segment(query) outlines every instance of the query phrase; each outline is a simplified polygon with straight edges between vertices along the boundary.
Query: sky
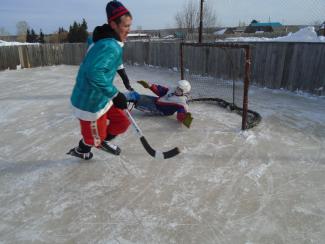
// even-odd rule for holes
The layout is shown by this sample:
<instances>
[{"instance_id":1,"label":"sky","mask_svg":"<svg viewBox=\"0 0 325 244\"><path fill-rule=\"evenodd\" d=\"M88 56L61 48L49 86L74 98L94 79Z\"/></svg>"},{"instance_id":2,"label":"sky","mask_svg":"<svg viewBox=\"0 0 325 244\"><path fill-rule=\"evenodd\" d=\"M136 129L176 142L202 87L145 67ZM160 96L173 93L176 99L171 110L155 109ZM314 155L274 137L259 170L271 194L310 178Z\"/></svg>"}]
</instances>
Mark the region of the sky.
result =
<instances>
[{"instance_id":1,"label":"sky","mask_svg":"<svg viewBox=\"0 0 325 244\"><path fill-rule=\"evenodd\" d=\"M41 28L45 34L52 33L60 27L67 29L74 21L81 22L83 17L87 20L89 31L92 31L95 26L103 24L106 20L105 7L108 1L100 0L93 1L85 0L57 0L53 1L45 0L1 0L0 5L0 28L3 28L12 35L17 33L16 24L20 21L26 21L37 33ZM208 0L211 7L215 12L220 26L237 26L240 21L249 24L253 18L262 22L268 22L269 20L282 23L286 25L304 25L311 24L316 21L325 21L325 0L222 0ZM159 29L176 27L175 20L176 13L181 11L188 0L161 0L157 1L149 0L124 0L123 3L131 12L133 16L132 30L143 29Z\"/></svg>"}]
</instances>

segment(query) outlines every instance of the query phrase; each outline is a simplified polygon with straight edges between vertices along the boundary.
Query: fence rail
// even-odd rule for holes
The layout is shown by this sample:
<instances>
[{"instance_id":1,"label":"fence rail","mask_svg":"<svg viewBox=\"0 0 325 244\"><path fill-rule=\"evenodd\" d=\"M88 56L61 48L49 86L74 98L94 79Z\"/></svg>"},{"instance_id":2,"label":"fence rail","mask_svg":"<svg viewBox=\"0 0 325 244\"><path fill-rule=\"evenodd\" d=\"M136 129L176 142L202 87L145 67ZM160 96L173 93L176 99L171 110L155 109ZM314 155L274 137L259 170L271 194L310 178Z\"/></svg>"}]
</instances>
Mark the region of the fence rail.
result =
<instances>
[{"instance_id":1,"label":"fence rail","mask_svg":"<svg viewBox=\"0 0 325 244\"><path fill-rule=\"evenodd\" d=\"M0 47L0 70L11 69L15 69L19 64L23 68L29 68L42 66L57 65L61 64L74 65L79 65L81 61L85 54L87 48L86 44L81 43L73 44L68 43L66 44L50 44L34 45L12 46L6 46Z\"/></svg>"},{"instance_id":2,"label":"fence rail","mask_svg":"<svg viewBox=\"0 0 325 244\"><path fill-rule=\"evenodd\" d=\"M325 44L321 43L301 43L255 42L253 43L243 43L251 46L252 63L251 68L251 82L260 86L272 88L282 88L293 91L298 90L304 91L319 95L325 95ZM24 68L52 65L66 64L69 65L79 65L87 50L86 44L79 43L77 44L51 44L20 46L6 46L0 47L0 70L8 69L16 69L17 65L21 65ZM131 41L126 43L124 50L124 62L131 64L144 64L169 68L179 68L180 62L179 52L180 42L136 41ZM222 61L210 58L216 62L219 62L223 69L215 68L216 65L209 67L209 62L204 62L204 69L216 75L221 75L231 73L227 69L228 65L222 65ZM230 54L233 63L239 63L243 55L234 54ZM190 58L195 58L194 53L189 55ZM242 74L242 70L238 70L238 75ZM202 66L202 61L197 64Z\"/></svg>"}]
</instances>

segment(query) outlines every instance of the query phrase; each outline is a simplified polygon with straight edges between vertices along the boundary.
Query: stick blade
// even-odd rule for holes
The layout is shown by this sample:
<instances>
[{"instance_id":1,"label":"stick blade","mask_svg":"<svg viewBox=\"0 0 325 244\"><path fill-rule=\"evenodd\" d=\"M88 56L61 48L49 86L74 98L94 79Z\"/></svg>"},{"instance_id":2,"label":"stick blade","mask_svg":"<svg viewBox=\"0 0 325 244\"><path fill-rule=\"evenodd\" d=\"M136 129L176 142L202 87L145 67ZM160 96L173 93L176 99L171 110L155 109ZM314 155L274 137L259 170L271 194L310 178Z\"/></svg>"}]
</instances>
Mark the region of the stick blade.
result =
<instances>
[{"instance_id":1,"label":"stick blade","mask_svg":"<svg viewBox=\"0 0 325 244\"><path fill-rule=\"evenodd\" d=\"M140 140L143 146L149 155L150 155L155 158L159 158L166 159L171 158L179 154L180 152L180 150L176 147L168 151L164 152L158 152L150 146L148 142L144 136L142 136L141 135Z\"/></svg>"},{"instance_id":2,"label":"stick blade","mask_svg":"<svg viewBox=\"0 0 325 244\"><path fill-rule=\"evenodd\" d=\"M165 159L171 158L179 154L180 152L180 151L178 147L176 147L166 152L163 152L164 158Z\"/></svg>"}]
</instances>

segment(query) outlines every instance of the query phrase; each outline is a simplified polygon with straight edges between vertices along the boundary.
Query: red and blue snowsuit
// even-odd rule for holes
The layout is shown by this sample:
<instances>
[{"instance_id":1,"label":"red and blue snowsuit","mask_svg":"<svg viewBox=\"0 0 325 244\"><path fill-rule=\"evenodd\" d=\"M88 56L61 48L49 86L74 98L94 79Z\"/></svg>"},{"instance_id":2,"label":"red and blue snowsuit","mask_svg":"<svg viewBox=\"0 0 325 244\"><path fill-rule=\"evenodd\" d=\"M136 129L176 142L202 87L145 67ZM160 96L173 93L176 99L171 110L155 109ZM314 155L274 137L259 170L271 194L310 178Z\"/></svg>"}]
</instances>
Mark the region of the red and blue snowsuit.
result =
<instances>
[{"instance_id":1,"label":"red and blue snowsuit","mask_svg":"<svg viewBox=\"0 0 325 244\"><path fill-rule=\"evenodd\" d=\"M158 96L155 101L155 104L158 110L167 116L174 114L176 111L177 115L177 119L179 122L183 122L185 118L188 111L188 106L187 101L188 99L186 95L183 95L179 96L175 94L175 89L171 88L168 88L160 85L154 84L150 85L150 90L156 94Z\"/></svg>"}]
</instances>

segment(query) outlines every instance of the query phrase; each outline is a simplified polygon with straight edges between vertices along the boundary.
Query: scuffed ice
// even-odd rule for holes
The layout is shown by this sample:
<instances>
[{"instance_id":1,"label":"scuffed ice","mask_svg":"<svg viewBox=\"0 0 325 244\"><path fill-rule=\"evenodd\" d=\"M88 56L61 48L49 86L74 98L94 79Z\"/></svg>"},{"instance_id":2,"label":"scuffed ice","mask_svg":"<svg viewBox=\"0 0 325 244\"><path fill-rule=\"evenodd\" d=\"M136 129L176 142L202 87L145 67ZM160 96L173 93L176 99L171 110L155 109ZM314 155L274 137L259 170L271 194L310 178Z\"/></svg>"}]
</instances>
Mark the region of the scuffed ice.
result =
<instances>
[{"instance_id":1,"label":"scuffed ice","mask_svg":"<svg viewBox=\"0 0 325 244\"><path fill-rule=\"evenodd\" d=\"M0 72L0 243L228 243L324 243L325 236L325 99L317 97L300 95L289 92L251 87L249 99L250 108L260 113L263 118L262 123L254 129L243 132L239 130L241 122L237 115L210 104L191 104L190 108L194 118L192 126L189 130L177 122L175 116L165 117L149 117L133 109L133 115L152 147L160 151L166 151L176 146L180 148L181 154L173 159L165 160L153 158L146 153L137 137L131 129L114 141L122 147L122 154L118 157L94 149L94 159L85 162L64 154L80 140L79 122L71 115L69 99L78 67L72 66L58 66ZM136 79L174 85L181 75L174 69L162 69L154 67L128 66L127 71L133 87L139 92L152 94L135 83ZM122 80L117 77L114 83L124 92Z\"/></svg>"}]
</instances>

